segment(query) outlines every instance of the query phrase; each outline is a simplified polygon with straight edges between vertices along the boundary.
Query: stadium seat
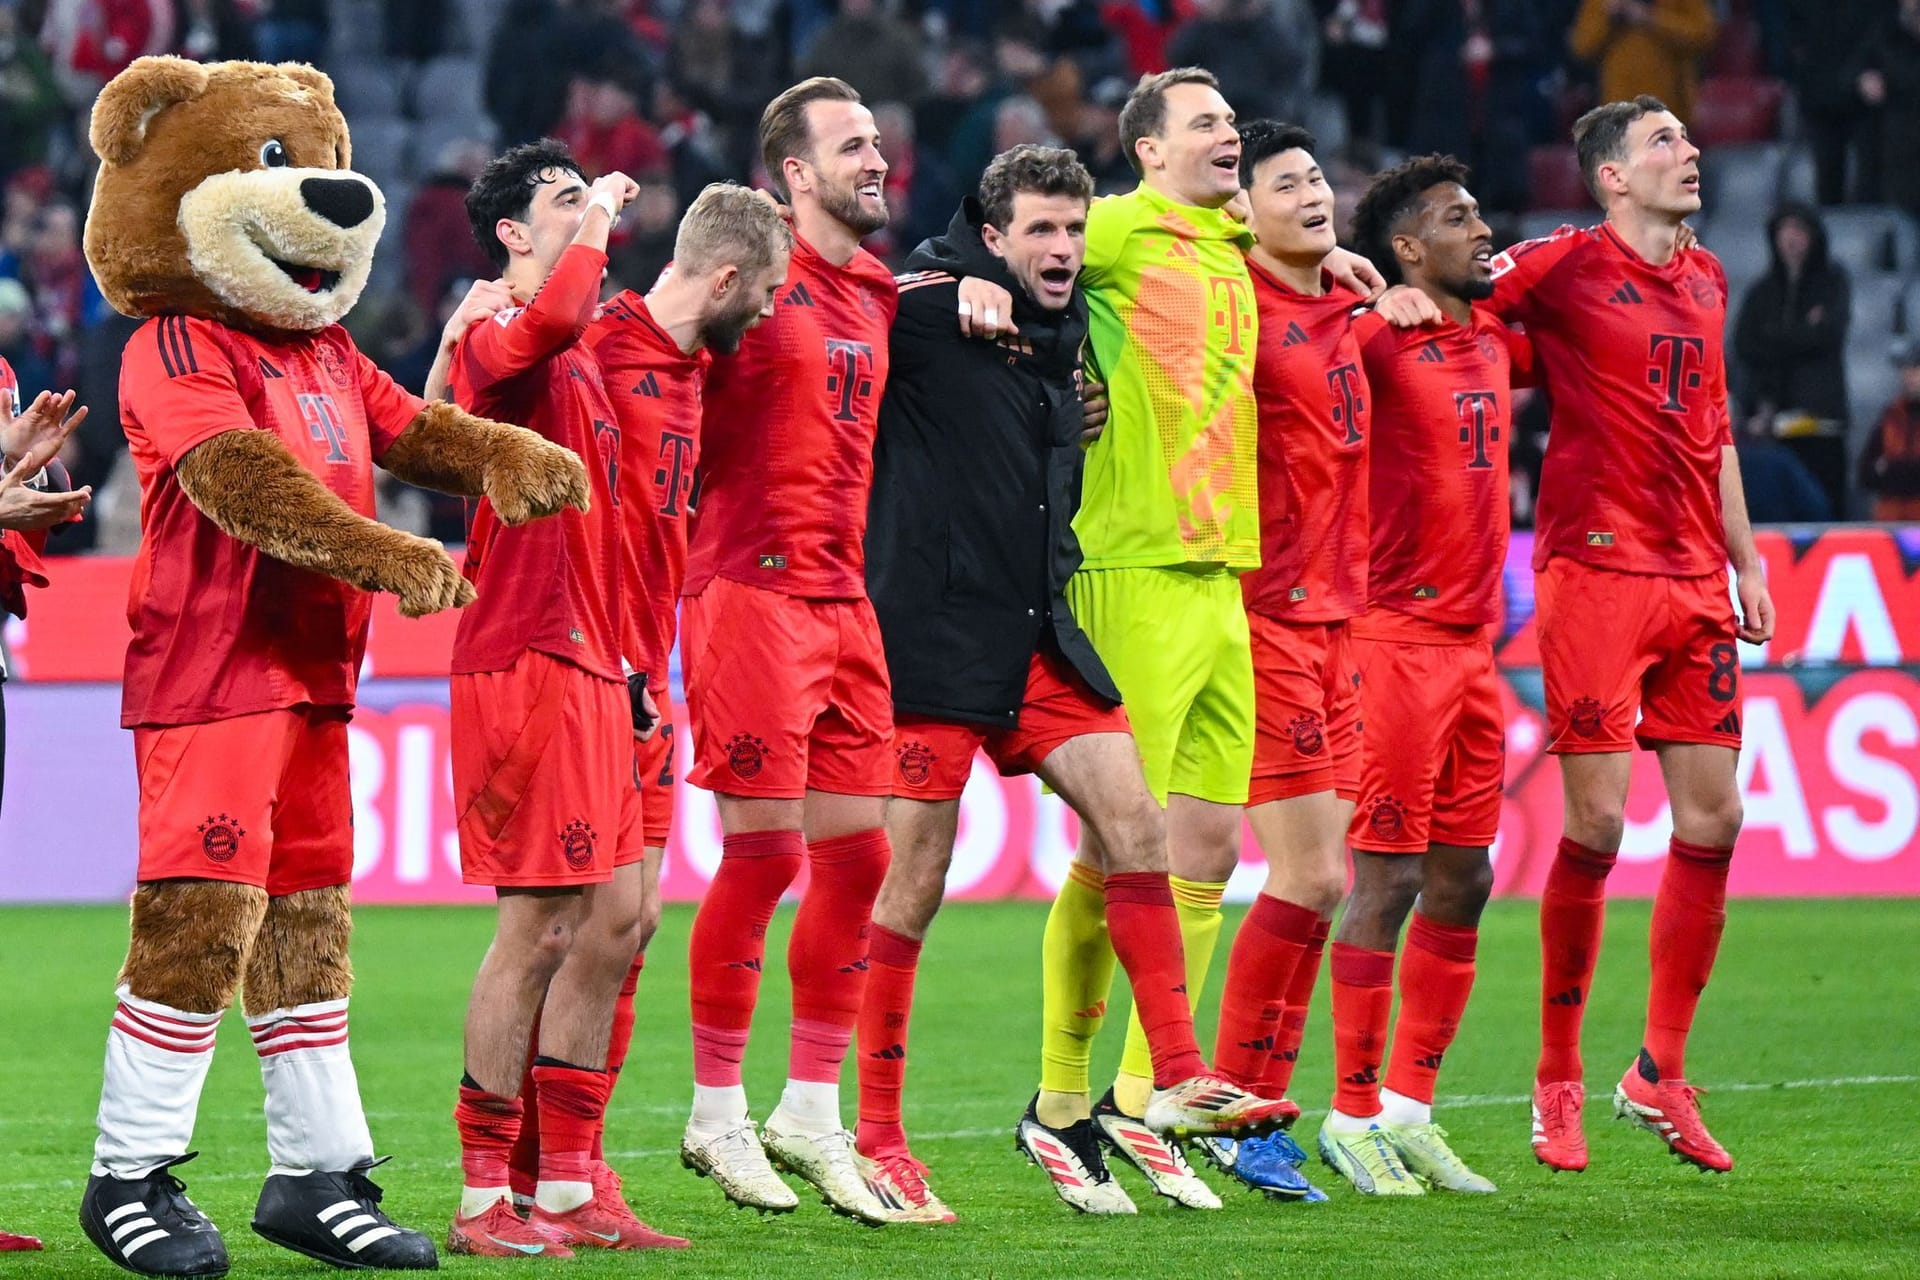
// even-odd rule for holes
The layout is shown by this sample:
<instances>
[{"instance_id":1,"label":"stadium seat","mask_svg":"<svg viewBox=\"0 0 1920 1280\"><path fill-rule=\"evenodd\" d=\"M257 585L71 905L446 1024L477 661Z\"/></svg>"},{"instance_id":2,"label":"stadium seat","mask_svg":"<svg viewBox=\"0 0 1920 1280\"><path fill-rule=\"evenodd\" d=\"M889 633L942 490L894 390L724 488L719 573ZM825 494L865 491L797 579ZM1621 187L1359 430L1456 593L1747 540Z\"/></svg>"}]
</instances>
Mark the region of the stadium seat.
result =
<instances>
[{"instance_id":1,"label":"stadium seat","mask_svg":"<svg viewBox=\"0 0 1920 1280\"><path fill-rule=\"evenodd\" d=\"M447 55L432 60L423 67L413 87L414 117L423 120L450 118L468 122L483 114L482 99L483 68L477 59L460 55Z\"/></svg>"},{"instance_id":2,"label":"stadium seat","mask_svg":"<svg viewBox=\"0 0 1920 1280\"><path fill-rule=\"evenodd\" d=\"M1851 281L1851 318L1850 333L1863 341L1875 343L1883 349L1892 336L1904 327L1906 305L1904 295L1908 282L1904 276L1889 273L1853 271Z\"/></svg>"},{"instance_id":3,"label":"stadium seat","mask_svg":"<svg viewBox=\"0 0 1920 1280\"><path fill-rule=\"evenodd\" d=\"M1565 225L1589 226L1600 220L1598 209L1590 205L1582 208L1535 210L1522 215L1519 220L1520 240L1543 238Z\"/></svg>"},{"instance_id":4,"label":"stadium seat","mask_svg":"<svg viewBox=\"0 0 1920 1280\"><path fill-rule=\"evenodd\" d=\"M1779 201L1780 176L1784 160L1784 148L1775 142L1717 148L1703 156L1701 171L1705 188L1705 210L1715 219L1730 217L1749 226L1763 219Z\"/></svg>"},{"instance_id":5,"label":"stadium seat","mask_svg":"<svg viewBox=\"0 0 1920 1280\"><path fill-rule=\"evenodd\" d=\"M1825 209L1823 214L1833 258L1857 274L1866 271L1908 271L1916 266L1916 243L1920 238L1912 219L1898 209L1881 206L1848 206Z\"/></svg>"},{"instance_id":6,"label":"stadium seat","mask_svg":"<svg viewBox=\"0 0 1920 1280\"><path fill-rule=\"evenodd\" d=\"M1728 282L1730 323L1747 291L1770 269L1771 257L1763 225L1740 225L1716 222L1704 233L1703 242L1720 260Z\"/></svg>"},{"instance_id":7,"label":"stadium seat","mask_svg":"<svg viewBox=\"0 0 1920 1280\"><path fill-rule=\"evenodd\" d=\"M1785 89L1780 81L1765 76L1711 76L1703 81L1696 99L1692 118L1688 123L1691 138L1703 148L1768 141L1777 137L1780 109Z\"/></svg>"},{"instance_id":8,"label":"stadium seat","mask_svg":"<svg viewBox=\"0 0 1920 1280\"><path fill-rule=\"evenodd\" d=\"M1748 17L1737 17L1727 21L1722 25L1707 67L1708 75L1716 77L1732 76L1741 77L1761 76L1765 74L1764 57L1758 24Z\"/></svg>"},{"instance_id":9,"label":"stadium seat","mask_svg":"<svg viewBox=\"0 0 1920 1280\"><path fill-rule=\"evenodd\" d=\"M351 120L353 167L371 178L384 189L396 183L404 182L411 176L410 149L411 125L398 117L378 117Z\"/></svg>"},{"instance_id":10,"label":"stadium seat","mask_svg":"<svg viewBox=\"0 0 1920 1280\"><path fill-rule=\"evenodd\" d=\"M1530 210L1554 210L1580 207L1590 202L1573 147L1563 144L1533 147L1529 156Z\"/></svg>"},{"instance_id":11,"label":"stadium seat","mask_svg":"<svg viewBox=\"0 0 1920 1280\"><path fill-rule=\"evenodd\" d=\"M363 118L388 118L400 115L402 107L402 79L393 65L377 57L357 55L353 61L344 63L329 71L335 85L335 99L357 139Z\"/></svg>"}]
</instances>

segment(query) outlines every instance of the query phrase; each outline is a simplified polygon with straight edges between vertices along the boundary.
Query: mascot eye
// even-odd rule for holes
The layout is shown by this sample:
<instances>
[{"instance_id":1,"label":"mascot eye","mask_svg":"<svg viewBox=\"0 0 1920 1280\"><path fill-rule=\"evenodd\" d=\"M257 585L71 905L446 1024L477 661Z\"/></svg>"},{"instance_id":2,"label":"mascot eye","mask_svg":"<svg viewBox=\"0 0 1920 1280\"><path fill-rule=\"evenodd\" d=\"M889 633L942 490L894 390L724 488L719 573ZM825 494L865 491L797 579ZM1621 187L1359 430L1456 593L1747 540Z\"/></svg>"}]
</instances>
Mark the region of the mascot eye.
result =
<instances>
[{"instance_id":1,"label":"mascot eye","mask_svg":"<svg viewBox=\"0 0 1920 1280\"><path fill-rule=\"evenodd\" d=\"M276 139L269 139L260 149L259 157L263 167L287 167L290 163L286 150L282 143Z\"/></svg>"}]
</instances>

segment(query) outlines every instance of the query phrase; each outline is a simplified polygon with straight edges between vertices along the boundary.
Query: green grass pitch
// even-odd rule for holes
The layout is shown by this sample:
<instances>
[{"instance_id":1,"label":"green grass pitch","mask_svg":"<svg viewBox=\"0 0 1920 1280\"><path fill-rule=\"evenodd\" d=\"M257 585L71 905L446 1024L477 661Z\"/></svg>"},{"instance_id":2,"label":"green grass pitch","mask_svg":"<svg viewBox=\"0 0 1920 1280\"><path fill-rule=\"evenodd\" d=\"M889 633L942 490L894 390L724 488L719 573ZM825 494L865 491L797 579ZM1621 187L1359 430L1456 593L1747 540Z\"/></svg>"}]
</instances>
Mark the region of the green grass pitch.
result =
<instances>
[{"instance_id":1,"label":"green grass pitch","mask_svg":"<svg viewBox=\"0 0 1920 1280\"><path fill-rule=\"evenodd\" d=\"M608 1145L644 1218L695 1240L685 1255L592 1255L568 1264L443 1260L455 1275L561 1267L567 1274L693 1277L1208 1277L1809 1277L1920 1275L1920 901L1738 902L1697 1030L1689 1074L1712 1089L1706 1118L1739 1161L1733 1175L1713 1178L1677 1164L1652 1136L1611 1119L1606 1096L1637 1045L1645 980L1646 903L1615 903L1588 1023L1591 1171L1554 1177L1531 1160L1525 1101L1535 1048L1533 904L1497 903L1483 930L1479 985L1442 1079L1441 1118L1462 1155L1501 1186L1496 1197L1366 1201L1314 1166L1331 1203L1283 1207L1225 1187L1225 1211L1198 1214L1151 1199L1131 1172L1120 1174L1143 1209L1138 1219L1092 1220L1073 1215L1011 1147L1010 1129L1033 1088L1037 1063L1039 905L949 907L927 944L910 1047L908 1126L960 1223L939 1229L866 1229L831 1216L809 1195L798 1213L763 1219L733 1208L676 1162L691 1080L684 956L691 911L670 909L644 976L635 1046L612 1110ZM45 1237L46 1254L0 1256L0 1278L118 1274L85 1243L74 1218L90 1147L112 979L124 945L124 911L44 908L0 910L6 1034L0 1037L0 1226ZM356 936L355 1054L378 1148L398 1158L380 1171L394 1216L441 1238L458 1189L457 1148L450 1118L466 992L491 927L480 909L365 909ZM202 1156L181 1171L197 1200L225 1230L237 1276L319 1276L327 1269L259 1242L246 1227L265 1164L258 1075L243 1024L233 1016L222 1032L195 1139ZM785 975L771 962L749 1064L748 1094L763 1117L784 1076ZM1309 1109L1297 1132L1308 1147L1331 1087L1330 1045L1322 986L1294 1094ZM1119 1016L1111 1016L1095 1065L1102 1085L1118 1053ZM1203 1009L1202 1044L1208 1044L1225 943ZM777 925L769 955L782 955L788 910Z\"/></svg>"}]
</instances>

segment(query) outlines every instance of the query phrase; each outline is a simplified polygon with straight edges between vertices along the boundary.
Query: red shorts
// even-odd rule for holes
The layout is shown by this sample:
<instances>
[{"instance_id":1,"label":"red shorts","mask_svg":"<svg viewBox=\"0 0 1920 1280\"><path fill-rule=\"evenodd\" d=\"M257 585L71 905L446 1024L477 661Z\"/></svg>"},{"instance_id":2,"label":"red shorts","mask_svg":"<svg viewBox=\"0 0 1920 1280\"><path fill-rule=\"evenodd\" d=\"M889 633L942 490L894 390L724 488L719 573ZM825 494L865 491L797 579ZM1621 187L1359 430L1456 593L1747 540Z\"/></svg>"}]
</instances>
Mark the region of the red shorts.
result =
<instances>
[{"instance_id":1,"label":"red shorts","mask_svg":"<svg viewBox=\"0 0 1920 1280\"><path fill-rule=\"evenodd\" d=\"M1725 573L1691 577L1646 576L1595 569L1558 556L1536 573L1536 613L1547 710L1549 751L1557 753L1620 752L1665 741L1740 747L1739 662L1733 606Z\"/></svg>"},{"instance_id":2,"label":"red shorts","mask_svg":"<svg viewBox=\"0 0 1920 1280\"><path fill-rule=\"evenodd\" d=\"M133 730L140 798L138 879L142 882L174 878L210 879L256 885L274 896L349 883L354 860L346 717L342 711L283 709L188 725Z\"/></svg>"},{"instance_id":3,"label":"red shorts","mask_svg":"<svg viewBox=\"0 0 1920 1280\"><path fill-rule=\"evenodd\" d=\"M1498 830L1504 777L1504 716L1491 636L1483 632L1448 635L1446 628L1382 610L1354 620L1354 652L1360 676L1360 709L1367 729L1362 750L1360 795L1348 838L1352 848L1375 853L1424 853L1433 842L1472 848L1491 845Z\"/></svg>"},{"instance_id":4,"label":"red shorts","mask_svg":"<svg viewBox=\"0 0 1920 1280\"><path fill-rule=\"evenodd\" d=\"M665 695L657 695L663 718L650 740L633 742L633 785L639 796L638 817L643 849L665 849L670 835L674 804L674 727ZM639 860L638 856L628 857L624 843L618 865Z\"/></svg>"},{"instance_id":5,"label":"red shorts","mask_svg":"<svg viewBox=\"0 0 1920 1280\"><path fill-rule=\"evenodd\" d=\"M868 600L808 600L718 577L683 603L682 658L695 751L689 782L714 792L755 798L800 799L809 789L845 795L886 796L891 792L893 726L890 688L880 633Z\"/></svg>"},{"instance_id":6,"label":"red shorts","mask_svg":"<svg viewBox=\"0 0 1920 1280\"><path fill-rule=\"evenodd\" d=\"M507 887L569 887L609 881L622 835L640 801L631 784L632 730L627 685L596 676L544 653L527 649L506 670L454 675L451 681L451 737L453 782L463 876L467 883Z\"/></svg>"},{"instance_id":7,"label":"red shorts","mask_svg":"<svg viewBox=\"0 0 1920 1280\"><path fill-rule=\"evenodd\" d=\"M1359 676L1355 667L1348 623L1289 623L1251 612L1249 619L1255 689L1256 741L1248 804L1253 805L1331 790L1349 801L1357 797L1360 784L1360 740L1362 723L1358 693Z\"/></svg>"},{"instance_id":8,"label":"red shorts","mask_svg":"<svg viewBox=\"0 0 1920 1280\"><path fill-rule=\"evenodd\" d=\"M897 716L893 749L895 761L892 795L929 803L959 799L968 780L975 751L983 748L1003 776L1032 773L1058 746L1072 738L1095 733L1131 733L1124 709L1097 696L1066 660L1044 650L1033 655L1016 728L998 730L979 724L908 715Z\"/></svg>"}]
</instances>

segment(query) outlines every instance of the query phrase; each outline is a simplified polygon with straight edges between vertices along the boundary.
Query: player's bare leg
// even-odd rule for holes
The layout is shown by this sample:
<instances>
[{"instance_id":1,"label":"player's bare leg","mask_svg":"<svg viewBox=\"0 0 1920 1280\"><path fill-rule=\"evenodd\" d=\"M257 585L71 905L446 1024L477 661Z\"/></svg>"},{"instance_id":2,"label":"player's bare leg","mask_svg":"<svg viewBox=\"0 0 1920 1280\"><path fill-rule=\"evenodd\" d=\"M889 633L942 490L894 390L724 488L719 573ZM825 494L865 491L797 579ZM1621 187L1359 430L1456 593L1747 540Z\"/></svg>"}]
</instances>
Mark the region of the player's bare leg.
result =
<instances>
[{"instance_id":1,"label":"player's bare leg","mask_svg":"<svg viewBox=\"0 0 1920 1280\"><path fill-rule=\"evenodd\" d=\"M1377 1124L1409 1173L1436 1188L1485 1193L1495 1188L1456 1157L1431 1115L1434 1080L1471 990L1478 923L1493 882L1488 848L1433 843L1424 854L1353 853L1354 881L1336 940L1340 946L1391 960L1407 915L1417 911L1400 964L1401 1006L1393 1032L1391 1059L1386 1053L1391 988L1363 992L1336 1008L1337 1108L1350 1129ZM1384 1066L1385 1087L1376 1084Z\"/></svg>"},{"instance_id":2,"label":"player's bare leg","mask_svg":"<svg viewBox=\"0 0 1920 1280\"><path fill-rule=\"evenodd\" d=\"M1726 921L1726 885L1731 858L1744 815L1736 781L1737 752L1722 745L1667 743L1657 749L1672 808L1674 833L1654 905L1650 934L1651 973L1647 1019L1641 1052L1615 1089L1615 1113L1660 1136L1678 1157L1709 1171L1730 1171L1733 1160L1703 1126L1694 1088L1686 1082L1685 1049L1701 993L1711 974Z\"/></svg>"},{"instance_id":3,"label":"player's bare leg","mask_svg":"<svg viewBox=\"0 0 1920 1280\"><path fill-rule=\"evenodd\" d=\"M1533 1146L1537 1159L1558 1171L1584 1170L1589 1156L1581 1124L1584 1092L1580 1034L1602 936L1606 879L1614 864L1624 829L1624 814L1631 771L1629 752L1567 753L1559 756L1563 784L1564 832L1542 896L1540 928L1542 957L1541 1054L1537 1067L1533 1103Z\"/></svg>"},{"instance_id":4,"label":"player's bare leg","mask_svg":"<svg viewBox=\"0 0 1920 1280\"><path fill-rule=\"evenodd\" d=\"M887 803L886 822L892 858L873 908L867 980L858 1026L859 1118L856 1141L856 1166L877 1198L891 1209L895 1221L935 1224L955 1221L955 1216L927 1184L927 1168L911 1155L901 1116L911 1007L920 946L943 899L945 878L958 832L959 800L920 801L896 797Z\"/></svg>"}]
</instances>

